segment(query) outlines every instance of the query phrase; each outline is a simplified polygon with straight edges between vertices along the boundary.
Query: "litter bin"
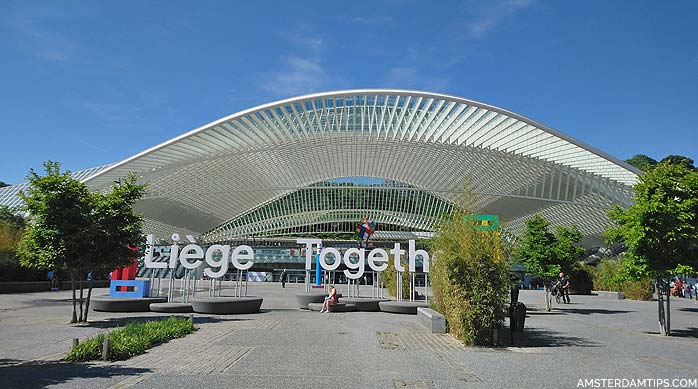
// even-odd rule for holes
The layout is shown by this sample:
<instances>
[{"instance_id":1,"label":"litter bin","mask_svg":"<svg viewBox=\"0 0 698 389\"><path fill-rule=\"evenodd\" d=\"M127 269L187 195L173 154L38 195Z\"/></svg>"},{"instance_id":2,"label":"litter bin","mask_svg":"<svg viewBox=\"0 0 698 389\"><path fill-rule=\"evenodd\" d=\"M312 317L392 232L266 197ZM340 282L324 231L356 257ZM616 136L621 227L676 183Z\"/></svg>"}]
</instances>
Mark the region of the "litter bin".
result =
<instances>
[{"instance_id":1,"label":"litter bin","mask_svg":"<svg viewBox=\"0 0 698 389\"><path fill-rule=\"evenodd\" d=\"M511 342L514 346L519 346L520 342L520 336L523 331L525 322L526 312L526 308L525 303L520 302L510 304L509 309L510 324Z\"/></svg>"}]
</instances>

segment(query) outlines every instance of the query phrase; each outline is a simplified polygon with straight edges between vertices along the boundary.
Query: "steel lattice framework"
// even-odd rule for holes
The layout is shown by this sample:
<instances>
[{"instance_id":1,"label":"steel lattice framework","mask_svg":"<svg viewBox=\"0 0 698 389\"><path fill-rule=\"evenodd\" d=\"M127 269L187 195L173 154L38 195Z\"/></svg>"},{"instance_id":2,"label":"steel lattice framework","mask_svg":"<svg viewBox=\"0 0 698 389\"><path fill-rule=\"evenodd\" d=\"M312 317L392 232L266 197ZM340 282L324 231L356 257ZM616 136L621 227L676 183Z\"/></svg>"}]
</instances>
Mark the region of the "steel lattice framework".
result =
<instances>
[{"instance_id":1,"label":"steel lattice framework","mask_svg":"<svg viewBox=\"0 0 698 389\"><path fill-rule=\"evenodd\" d=\"M381 223L416 231L431 231L440 212L448 212L467 186L474 211L499 215L503 227L514 233L520 233L527 218L538 212L556 224L577 224L586 236L586 245L600 242L600 233L610 224L605 213L613 204L628 205L639 170L604 153L523 116L479 102L443 94L398 90L349 90L308 95L263 105L214 121L97 172L84 180L93 189L102 190L132 170L148 185L148 194L136 206L147 217L146 230L165 237L174 232L198 234L206 241L233 239L239 237L285 234L300 226L341 223L368 216ZM366 201L357 204L356 196Z\"/></svg>"}]
</instances>

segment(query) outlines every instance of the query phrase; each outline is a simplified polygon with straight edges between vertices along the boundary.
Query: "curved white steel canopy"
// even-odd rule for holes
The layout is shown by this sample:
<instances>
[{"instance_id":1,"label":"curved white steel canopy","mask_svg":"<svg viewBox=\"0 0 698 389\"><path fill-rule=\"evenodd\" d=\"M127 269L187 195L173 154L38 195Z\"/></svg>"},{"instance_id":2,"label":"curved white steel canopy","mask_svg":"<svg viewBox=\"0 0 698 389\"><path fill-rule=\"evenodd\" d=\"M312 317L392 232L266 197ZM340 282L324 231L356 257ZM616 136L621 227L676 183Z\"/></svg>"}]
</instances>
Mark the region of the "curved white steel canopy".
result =
<instances>
[{"instance_id":1,"label":"curved white steel canopy","mask_svg":"<svg viewBox=\"0 0 698 389\"><path fill-rule=\"evenodd\" d=\"M428 216L405 209L397 214L394 208L335 210L313 205L311 197L296 199L312 202L301 208L281 199L301 190L308 193L325 190L317 184L344 177L382 178L380 186L387 194L392 180L408 185L410 190L431 195L422 197L442 208L432 199L437 198L449 205L459 196L466 184L472 194L474 211L499 215L504 228L519 234L527 217L538 212L556 224L577 224L586 236L586 244L601 243L600 234L609 224L605 211L614 204L628 205L639 170L604 153L523 116L486 104L453 96L417 91L368 89L318 93L261 105L214 121L103 169L84 180L92 189L103 189L131 171L137 172L142 182L148 183L147 195L136 206L147 218L146 230L164 237L174 232L200 234L204 240L222 240L251 235L275 234L289 226L343 220L365 212L379 222L409 226L422 231L433 229L433 211ZM397 198L385 195L387 203ZM250 222L250 214L259 215Z\"/></svg>"}]
</instances>

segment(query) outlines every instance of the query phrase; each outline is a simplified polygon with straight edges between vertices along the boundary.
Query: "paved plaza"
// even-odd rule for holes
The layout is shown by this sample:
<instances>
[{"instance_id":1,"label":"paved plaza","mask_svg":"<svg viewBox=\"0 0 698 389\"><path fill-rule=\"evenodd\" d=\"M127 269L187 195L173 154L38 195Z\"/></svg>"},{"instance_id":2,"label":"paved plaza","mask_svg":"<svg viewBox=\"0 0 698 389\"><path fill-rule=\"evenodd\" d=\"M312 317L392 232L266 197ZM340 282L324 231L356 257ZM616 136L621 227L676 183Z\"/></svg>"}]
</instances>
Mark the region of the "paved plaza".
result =
<instances>
[{"instance_id":1,"label":"paved plaza","mask_svg":"<svg viewBox=\"0 0 698 389\"><path fill-rule=\"evenodd\" d=\"M90 312L91 324L82 326L65 324L70 315L70 292L51 292L0 296L0 373L3 387L154 388L203 387L382 387L386 388L527 387L576 387L579 379L604 378L698 378L698 304L694 301L672 299L672 326L675 336L668 338L657 335L656 302L605 299L597 296L572 296L572 305L555 305L553 313L543 311L543 294L539 291L522 291L521 299L530 308L522 348L466 348L448 335L431 334L418 324L416 317L383 313L363 312L321 314L297 309L294 293L302 291L302 285L250 284L249 293L265 297L261 314L230 316L194 315L198 332L156 347L130 360L111 363L70 364L59 361L76 337L81 339L123 324L129 320L142 320L163 315L152 313L120 314Z\"/></svg>"}]
</instances>

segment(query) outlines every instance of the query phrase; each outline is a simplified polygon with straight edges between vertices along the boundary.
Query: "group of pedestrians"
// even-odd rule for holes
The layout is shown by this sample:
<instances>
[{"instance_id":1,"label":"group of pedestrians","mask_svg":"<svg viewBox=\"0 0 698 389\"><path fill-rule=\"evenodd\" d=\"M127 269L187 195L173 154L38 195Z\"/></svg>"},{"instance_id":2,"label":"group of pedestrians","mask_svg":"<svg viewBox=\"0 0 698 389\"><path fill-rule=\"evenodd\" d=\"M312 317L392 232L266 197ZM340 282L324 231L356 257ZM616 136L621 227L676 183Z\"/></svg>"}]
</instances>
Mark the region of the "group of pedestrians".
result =
<instances>
[{"instance_id":1,"label":"group of pedestrians","mask_svg":"<svg viewBox=\"0 0 698 389\"><path fill-rule=\"evenodd\" d=\"M694 283L687 280L685 282L681 277L677 277L671 280L670 284L671 294L676 297L691 299L696 298L698 301L698 280Z\"/></svg>"}]
</instances>

